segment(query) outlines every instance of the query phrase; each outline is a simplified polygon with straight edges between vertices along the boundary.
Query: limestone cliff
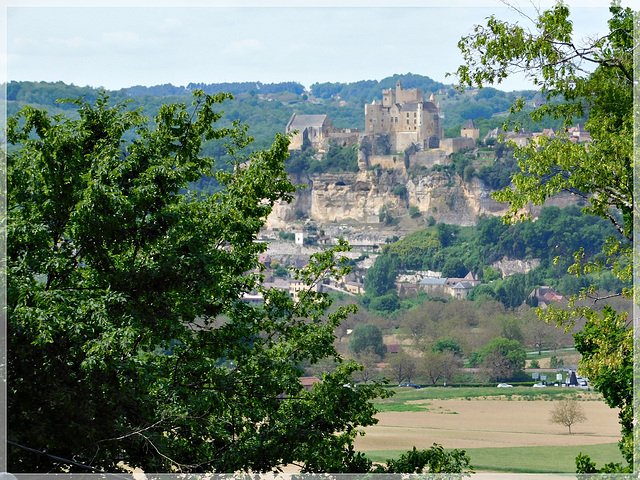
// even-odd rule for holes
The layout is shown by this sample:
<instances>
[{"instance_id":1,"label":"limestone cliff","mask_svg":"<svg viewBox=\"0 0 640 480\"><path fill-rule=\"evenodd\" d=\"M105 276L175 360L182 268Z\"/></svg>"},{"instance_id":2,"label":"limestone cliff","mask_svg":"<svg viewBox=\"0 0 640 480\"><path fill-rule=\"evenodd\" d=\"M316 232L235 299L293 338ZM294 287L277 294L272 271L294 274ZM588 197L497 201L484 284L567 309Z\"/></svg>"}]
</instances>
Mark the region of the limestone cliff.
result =
<instances>
[{"instance_id":1,"label":"limestone cliff","mask_svg":"<svg viewBox=\"0 0 640 480\"><path fill-rule=\"evenodd\" d=\"M356 173L324 174L291 179L297 184L307 184L306 188L300 190L291 204L277 204L266 225L268 229L290 227L293 222L305 218L323 224L350 222L378 225L380 209L386 204L394 217L408 216L410 207L417 207L424 218L432 216L436 221L464 226L475 224L480 215L503 215L507 209L506 205L497 202L490 197L492 191L479 179L475 178L470 182L463 182L459 175L433 171L424 175L411 175L405 171L374 169L367 169ZM576 203L576 198L568 194L559 194L548 200L546 205L565 206ZM530 208L534 217L539 213L541 207Z\"/></svg>"},{"instance_id":2,"label":"limestone cliff","mask_svg":"<svg viewBox=\"0 0 640 480\"><path fill-rule=\"evenodd\" d=\"M267 228L285 228L295 221L305 217L319 223L329 223L349 221L364 223L378 223L381 208L386 204L394 216L408 215L410 207L417 207L424 217L432 216L439 222L463 225L473 225L481 214L502 215L507 208L489 197L491 192L478 178L467 184L457 175L440 172L432 172L423 176L412 176L404 172L378 169L361 171L357 173L326 174L294 179L298 183L303 183L308 186L301 190L291 204L278 204L267 221Z\"/></svg>"}]
</instances>

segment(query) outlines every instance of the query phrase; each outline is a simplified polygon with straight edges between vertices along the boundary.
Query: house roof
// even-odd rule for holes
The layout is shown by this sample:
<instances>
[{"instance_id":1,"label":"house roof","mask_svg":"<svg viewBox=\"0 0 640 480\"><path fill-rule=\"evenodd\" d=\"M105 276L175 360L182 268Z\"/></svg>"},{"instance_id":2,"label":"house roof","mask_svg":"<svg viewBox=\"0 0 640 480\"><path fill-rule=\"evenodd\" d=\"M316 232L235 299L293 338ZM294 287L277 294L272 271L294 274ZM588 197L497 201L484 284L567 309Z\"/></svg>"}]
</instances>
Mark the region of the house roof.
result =
<instances>
[{"instance_id":1,"label":"house roof","mask_svg":"<svg viewBox=\"0 0 640 480\"><path fill-rule=\"evenodd\" d=\"M462 126L461 128L464 129L478 129L478 127L472 119L468 119Z\"/></svg>"},{"instance_id":2,"label":"house roof","mask_svg":"<svg viewBox=\"0 0 640 480\"><path fill-rule=\"evenodd\" d=\"M442 285L446 284L447 280L446 278L436 278L429 277L422 279L419 283L419 284L424 285Z\"/></svg>"},{"instance_id":3,"label":"house roof","mask_svg":"<svg viewBox=\"0 0 640 480\"><path fill-rule=\"evenodd\" d=\"M479 278L470 271L464 278L464 280L473 281L477 281L478 279Z\"/></svg>"},{"instance_id":4,"label":"house roof","mask_svg":"<svg viewBox=\"0 0 640 480\"><path fill-rule=\"evenodd\" d=\"M385 346L387 346L387 353L399 353L401 346L400 344L390 344Z\"/></svg>"},{"instance_id":5,"label":"house roof","mask_svg":"<svg viewBox=\"0 0 640 480\"><path fill-rule=\"evenodd\" d=\"M316 383L321 383L321 380L314 376L308 376L306 377L299 377L299 379L301 383L304 387L308 387L311 386Z\"/></svg>"},{"instance_id":6,"label":"house roof","mask_svg":"<svg viewBox=\"0 0 640 480\"><path fill-rule=\"evenodd\" d=\"M409 102L411 103L407 103L399 104L401 110L404 111L417 111L418 109L418 103L414 102Z\"/></svg>"},{"instance_id":7,"label":"house roof","mask_svg":"<svg viewBox=\"0 0 640 480\"><path fill-rule=\"evenodd\" d=\"M308 127L312 127L321 128L328 119L328 115L324 114L312 115L299 115L294 113L291 118L287 126L287 131L294 130L303 130Z\"/></svg>"}]
</instances>

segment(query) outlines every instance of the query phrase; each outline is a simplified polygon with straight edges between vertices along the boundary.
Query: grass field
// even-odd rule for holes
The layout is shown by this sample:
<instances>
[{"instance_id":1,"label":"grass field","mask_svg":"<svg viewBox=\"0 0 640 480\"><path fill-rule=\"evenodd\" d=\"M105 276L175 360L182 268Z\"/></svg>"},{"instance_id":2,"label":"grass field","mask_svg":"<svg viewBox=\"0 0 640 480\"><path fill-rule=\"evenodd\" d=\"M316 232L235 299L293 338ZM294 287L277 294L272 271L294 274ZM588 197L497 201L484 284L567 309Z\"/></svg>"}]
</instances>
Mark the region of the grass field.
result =
<instances>
[{"instance_id":1,"label":"grass field","mask_svg":"<svg viewBox=\"0 0 640 480\"><path fill-rule=\"evenodd\" d=\"M381 411L377 416L379 424L365 428L366 436L356 439L356 448L367 453L375 462L393 458L415 446L420 449L429 447L434 443L442 444L447 449L459 448L467 450L476 471L488 471L540 473L575 472L575 457L581 452L590 456L599 464L623 461L616 444L621 435L617 417L617 411L609 408L597 393L575 389L550 387L542 389L519 387L505 389L489 388L425 388L418 390L407 388L395 388L396 396L377 402ZM572 426L572 434L568 433L567 427L550 423L547 418L555 402L565 398L575 398L586 411L587 421Z\"/></svg>"},{"instance_id":2,"label":"grass field","mask_svg":"<svg viewBox=\"0 0 640 480\"><path fill-rule=\"evenodd\" d=\"M600 465L611 462L624 462L616 443L594 445L559 447L515 447L466 449L475 471L487 471L525 473L575 473L575 457L580 453L589 455L593 461ZM397 457L405 451L393 450L381 451L368 452L368 456L375 462L384 462L388 459Z\"/></svg>"}]
</instances>

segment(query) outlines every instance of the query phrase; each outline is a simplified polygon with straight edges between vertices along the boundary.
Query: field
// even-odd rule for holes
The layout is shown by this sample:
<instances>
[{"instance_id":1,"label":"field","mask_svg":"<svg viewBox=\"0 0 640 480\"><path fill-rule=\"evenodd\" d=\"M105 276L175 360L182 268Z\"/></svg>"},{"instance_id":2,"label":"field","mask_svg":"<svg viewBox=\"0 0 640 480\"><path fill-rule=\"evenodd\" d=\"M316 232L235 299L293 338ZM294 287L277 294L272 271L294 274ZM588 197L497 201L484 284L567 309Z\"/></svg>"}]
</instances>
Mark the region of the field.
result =
<instances>
[{"instance_id":1,"label":"field","mask_svg":"<svg viewBox=\"0 0 640 480\"><path fill-rule=\"evenodd\" d=\"M529 387L501 389L493 388L452 388L398 389L395 396L380 403L381 411L377 416L379 423L366 429L366 435L356 440L357 449L366 452L374 461L383 461L413 448L427 448L435 442L449 449L458 448L467 450L476 471L547 472L575 472L575 455L581 452L587 454L600 463L623 461L616 444L620 437L620 429L617 419L617 411L608 407L596 393L564 388L533 389ZM578 400L586 413L587 421L573 425L571 435L566 426L549 423L548 418L555 401L568 397Z\"/></svg>"}]
</instances>

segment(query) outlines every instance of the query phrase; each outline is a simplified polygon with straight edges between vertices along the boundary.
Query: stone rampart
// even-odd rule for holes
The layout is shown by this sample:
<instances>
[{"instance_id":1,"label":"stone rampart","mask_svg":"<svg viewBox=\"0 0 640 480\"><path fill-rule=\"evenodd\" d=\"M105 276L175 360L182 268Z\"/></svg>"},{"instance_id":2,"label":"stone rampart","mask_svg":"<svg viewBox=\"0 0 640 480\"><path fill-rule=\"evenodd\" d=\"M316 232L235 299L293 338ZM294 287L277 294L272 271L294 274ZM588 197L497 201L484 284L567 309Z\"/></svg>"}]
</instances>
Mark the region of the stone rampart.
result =
<instances>
[{"instance_id":1,"label":"stone rampart","mask_svg":"<svg viewBox=\"0 0 640 480\"><path fill-rule=\"evenodd\" d=\"M444 150L446 155L450 155L463 149L468 148L475 148L475 143L474 139L465 137L460 137L458 138L452 138L444 139L440 141L440 147Z\"/></svg>"}]
</instances>

